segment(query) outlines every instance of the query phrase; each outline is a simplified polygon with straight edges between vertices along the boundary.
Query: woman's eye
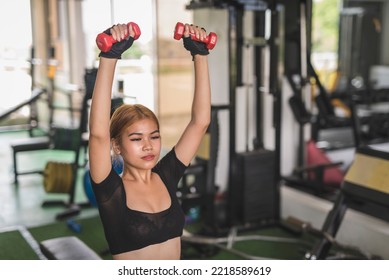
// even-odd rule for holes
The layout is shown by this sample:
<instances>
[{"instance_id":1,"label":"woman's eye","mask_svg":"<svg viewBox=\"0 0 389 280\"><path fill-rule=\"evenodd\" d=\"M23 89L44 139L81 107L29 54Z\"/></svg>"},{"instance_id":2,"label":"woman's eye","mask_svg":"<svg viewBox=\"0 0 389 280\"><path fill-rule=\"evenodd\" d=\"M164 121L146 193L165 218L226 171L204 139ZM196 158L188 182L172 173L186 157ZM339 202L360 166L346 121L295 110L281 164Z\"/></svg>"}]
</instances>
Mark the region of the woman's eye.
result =
<instances>
[{"instance_id":1,"label":"woman's eye","mask_svg":"<svg viewBox=\"0 0 389 280\"><path fill-rule=\"evenodd\" d=\"M159 134L158 136L152 136L151 139L156 140L156 139L160 139L160 138Z\"/></svg>"},{"instance_id":2,"label":"woman's eye","mask_svg":"<svg viewBox=\"0 0 389 280\"><path fill-rule=\"evenodd\" d=\"M141 141L141 138L133 138L131 139L129 140L131 141Z\"/></svg>"}]
</instances>

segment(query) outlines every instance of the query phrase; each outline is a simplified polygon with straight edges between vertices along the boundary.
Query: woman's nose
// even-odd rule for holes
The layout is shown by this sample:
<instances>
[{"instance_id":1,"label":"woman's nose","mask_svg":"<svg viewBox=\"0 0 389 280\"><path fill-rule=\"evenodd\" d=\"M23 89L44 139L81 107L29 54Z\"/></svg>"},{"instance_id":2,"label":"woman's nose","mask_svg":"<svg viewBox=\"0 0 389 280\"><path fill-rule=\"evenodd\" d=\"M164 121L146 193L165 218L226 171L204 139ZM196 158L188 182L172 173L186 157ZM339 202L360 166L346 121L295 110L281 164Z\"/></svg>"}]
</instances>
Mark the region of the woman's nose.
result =
<instances>
[{"instance_id":1,"label":"woman's nose","mask_svg":"<svg viewBox=\"0 0 389 280\"><path fill-rule=\"evenodd\" d=\"M143 148L143 149L147 151L148 150L152 150L152 146L150 141L149 140L145 140L145 142Z\"/></svg>"}]
</instances>

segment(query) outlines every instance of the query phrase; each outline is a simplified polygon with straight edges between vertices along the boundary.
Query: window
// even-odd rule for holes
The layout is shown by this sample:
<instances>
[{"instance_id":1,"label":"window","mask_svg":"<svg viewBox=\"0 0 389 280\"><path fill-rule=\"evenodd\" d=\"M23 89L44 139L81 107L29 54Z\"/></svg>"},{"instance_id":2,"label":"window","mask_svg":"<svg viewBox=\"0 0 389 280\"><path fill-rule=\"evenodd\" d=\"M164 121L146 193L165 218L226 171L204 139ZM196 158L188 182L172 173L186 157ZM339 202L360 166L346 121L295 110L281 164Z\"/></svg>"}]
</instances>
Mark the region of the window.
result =
<instances>
[{"instance_id":1,"label":"window","mask_svg":"<svg viewBox=\"0 0 389 280\"><path fill-rule=\"evenodd\" d=\"M0 104L0 114L6 110L18 104L27 99L31 96L30 56L32 41L30 5L29 1L0 1L0 12L1 26L5 27L12 24L12 28L2 28L2 40L0 40L0 83L2 87L2 98ZM29 114L27 110L19 112L23 115ZM17 14L17 19L14 18Z\"/></svg>"}]
</instances>

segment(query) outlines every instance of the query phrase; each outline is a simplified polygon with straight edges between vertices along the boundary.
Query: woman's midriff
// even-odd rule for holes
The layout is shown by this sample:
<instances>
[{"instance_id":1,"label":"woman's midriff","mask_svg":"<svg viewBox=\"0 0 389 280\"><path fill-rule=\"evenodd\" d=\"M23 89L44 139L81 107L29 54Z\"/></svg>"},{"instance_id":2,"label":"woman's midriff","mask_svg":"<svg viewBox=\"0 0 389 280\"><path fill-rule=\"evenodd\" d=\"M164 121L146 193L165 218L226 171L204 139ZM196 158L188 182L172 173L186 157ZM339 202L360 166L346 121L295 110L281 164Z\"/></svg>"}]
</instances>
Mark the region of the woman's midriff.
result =
<instances>
[{"instance_id":1,"label":"woman's midriff","mask_svg":"<svg viewBox=\"0 0 389 280\"><path fill-rule=\"evenodd\" d=\"M113 256L113 260L176 260L180 259L181 249L181 242L180 237L175 237L177 238L170 239L162 243L150 245L146 247L140 249L119 254Z\"/></svg>"}]
</instances>

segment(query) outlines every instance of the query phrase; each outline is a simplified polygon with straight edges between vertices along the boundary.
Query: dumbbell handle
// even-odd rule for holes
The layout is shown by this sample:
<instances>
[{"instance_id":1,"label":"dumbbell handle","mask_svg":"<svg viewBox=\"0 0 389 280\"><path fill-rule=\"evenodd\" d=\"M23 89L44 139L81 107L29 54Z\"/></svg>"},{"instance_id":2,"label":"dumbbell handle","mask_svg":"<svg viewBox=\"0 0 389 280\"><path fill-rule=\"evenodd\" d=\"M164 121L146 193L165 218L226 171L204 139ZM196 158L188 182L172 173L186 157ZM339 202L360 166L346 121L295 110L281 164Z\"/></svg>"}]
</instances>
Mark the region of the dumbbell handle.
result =
<instances>
[{"instance_id":1,"label":"dumbbell handle","mask_svg":"<svg viewBox=\"0 0 389 280\"><path fill-rule=\"evenodd\" d=\"M214 48L216 44L217 40L217 36L216 33L212 32L210 32L209 35L202 39L195 37L197 36L193 33L190 33L191 39L196 41L205 43L208 50L209 49L210 50ZM177 22L174 32L174 39L179 40L183 37L184 33L185 26L183 23L179 22Z\"/></svg>"},{"instance_id":2,"label":"dumbbell handle","mask_svg":"<svg viewBox=\"0 0 389 280\"><path fill-rule=\"evenodd\" d=\"M98 34L96 38L96 43L99 49L103 52L108 52L111 48L113 44L117 42L112 36L103 32L99 34ZM136 40L140 37L141 33L139 26L135 23L134 22L130 22L126 25L130 26L131 25L133 29L135 34L133 38Z\"/></svg>"}]
</instances>

